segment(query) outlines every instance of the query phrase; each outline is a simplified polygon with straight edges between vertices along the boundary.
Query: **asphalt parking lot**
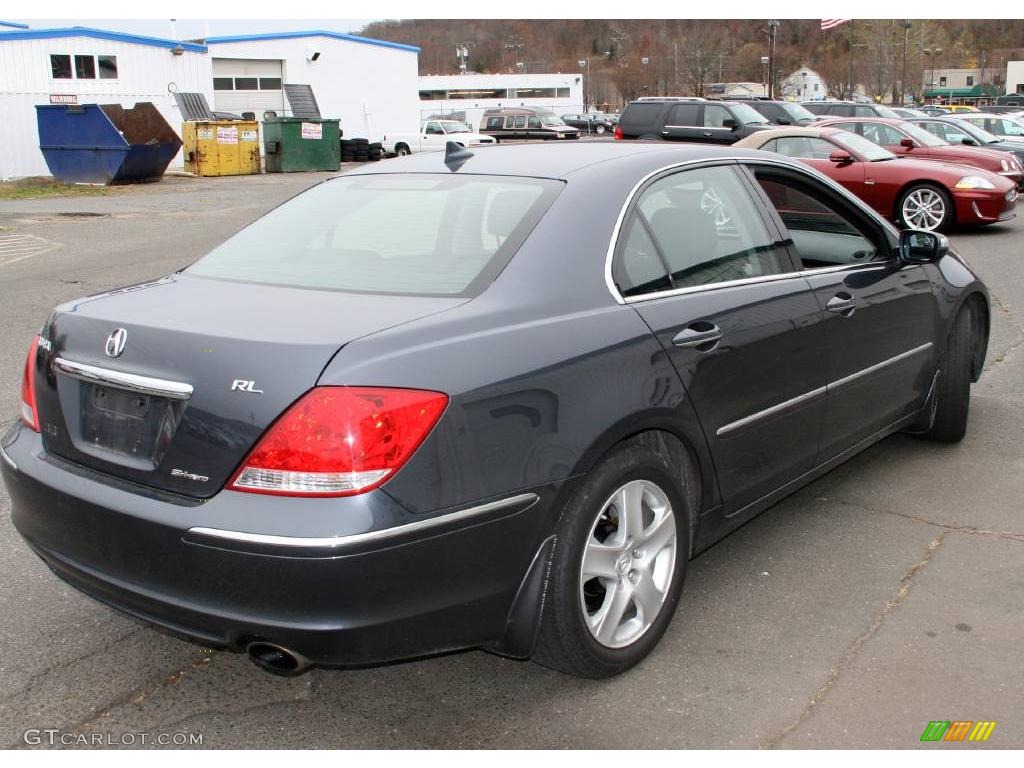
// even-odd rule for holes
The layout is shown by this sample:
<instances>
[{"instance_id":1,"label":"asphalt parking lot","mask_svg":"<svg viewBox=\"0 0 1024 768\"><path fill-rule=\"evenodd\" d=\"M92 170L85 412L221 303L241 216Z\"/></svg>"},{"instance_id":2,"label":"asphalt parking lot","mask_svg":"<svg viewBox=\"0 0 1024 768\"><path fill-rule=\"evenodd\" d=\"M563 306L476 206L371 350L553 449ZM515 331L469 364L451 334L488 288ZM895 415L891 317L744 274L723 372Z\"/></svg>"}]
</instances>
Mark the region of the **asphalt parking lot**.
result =
<instances>
[{"instance_id":1,"label":"asphalt parking lot","mask_svg":"<svg viewBox=\"0 0 1024 768\"><path fill-rule=\"evenodd\" d=\"M951 240L987 281L993 295L993 326L986 371L974 389L968 437L959 445L931 444L901 435L890 438L770 510L692 562L677 617L659 647L643 665L618 679L590 683L528 664L470 652L371 669L323 671L287 680L262 673L241 655L206 651L96 603L61 583L23 544L10 521L10 499L0 493L0 747L20 747L26 728L53 728L72 733L200 733L205 747L450 747L705 747L923 747L919 736L931 720L993 720L998 723L985 748L1024 748L1024 447L1024 209L1020 219L982 230L953 232ZM71 298L164 274L185 265L262 212L328 174L295 174L203 180L176 178L103 197L0 201L0 431L16 417L24 350L52 306ZM961 749L977 745L937 743L928 748Z\"/></svg>"}]
</instances>

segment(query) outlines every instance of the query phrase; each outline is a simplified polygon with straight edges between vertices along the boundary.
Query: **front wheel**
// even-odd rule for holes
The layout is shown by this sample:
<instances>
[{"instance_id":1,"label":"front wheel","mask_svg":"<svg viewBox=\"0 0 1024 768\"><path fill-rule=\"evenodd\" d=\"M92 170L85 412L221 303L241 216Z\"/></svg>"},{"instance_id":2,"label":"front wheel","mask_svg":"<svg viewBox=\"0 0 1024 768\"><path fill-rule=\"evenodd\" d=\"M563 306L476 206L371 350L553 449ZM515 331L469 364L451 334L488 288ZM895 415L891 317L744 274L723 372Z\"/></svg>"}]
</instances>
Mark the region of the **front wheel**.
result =
<instances>
[{"instance_id":1,"label":"front wheel","mask_svg":"<svg viewBox=\"0 0 1024 768\"><path fill-rule=\"evenodd\" d=\"M606 130L604 125L597 125L595 129L596 134L601 134L605 133Z\"/></svg>"},{"instance_id":2,"label":"front wheel","mask_svg":"<svg viewBox=\"0 0 1024 768\"><path fill-rule=\"evenodd\" d=\"M901 197L898 204L898 212L901 223L908 228L929 231L941 231L947 229L953 221L953 207L949 194L944 190L930 184L917 184L906 190Z\"/></svg>"},{"instance_id":3,"label":"front wheel","mask_svg":"<svg viewBox=\"0 0 1024 768\"><path fill-rule=\"evenodd\" d=\"M606 678L620 673L640 662L655 647L669 625L679 599L689 551L688 508L674 478L677 473L664 456L639 442L624 443L595 468L569 501L559 525L548 591L549 599L542 616L535 661L566 673L587 678Z\"/></svg>"}]
</instances>

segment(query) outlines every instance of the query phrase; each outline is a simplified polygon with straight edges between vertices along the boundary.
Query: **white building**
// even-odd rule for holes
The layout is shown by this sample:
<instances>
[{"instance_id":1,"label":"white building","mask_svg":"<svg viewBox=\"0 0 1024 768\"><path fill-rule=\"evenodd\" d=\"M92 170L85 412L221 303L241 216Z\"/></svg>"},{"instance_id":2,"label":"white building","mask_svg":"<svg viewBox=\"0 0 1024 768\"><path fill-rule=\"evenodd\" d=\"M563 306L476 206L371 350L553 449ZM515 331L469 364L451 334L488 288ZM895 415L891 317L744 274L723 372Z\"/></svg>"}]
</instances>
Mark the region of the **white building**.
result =
<instances>
[{"instance_id":1,"label":"white building","mask_svg":"<svg viewBox=\"0 0 1024 768\"><path fill-rule=\"evenodd\" d=\"M0 117L3 141L0 145L0 179L49 175L39 144L35 105L54 103L117 103L130 108L137 102L152 102L176 131L180 132L181 117L168 87L176 86L179 91L203 92L212 99L212 78L209 58L204 45L84 28L46 29L26 29L2 27L0 31ZM171 166L182 164L180 153Z\"/></svg>"},{"instance_id":2,"label":"white building","mask_svg":"<svg viewBox=\"0 0 1024 768\"><path fill-rule=\"evenodd\" d=\"M1024 95L1024 61L1008 61L1007 66L1005 84L1005 93L1008 94Z\"/></svg>"},{"instance_id":3,"label":"white building","mask_svg":"<svg viewBox=\"0 0 1024 768\"><path fill-rule=\"evenodd\" d=\"M821 75L807 67L802 67L783 79L780 85L781 97L786 100L803 102L824 100L828 98L828 90L827 83Z\"/></svg>"},{"instance_id":4,"label":"white building","mask_svg":"<svg viewBox=\"0 0 1024 768\"><path fill-rule=\"evenodd\" d=\"M450 116L464 121L477 130L485 110L494 108L520 106L544 108L558 114L580 113L585 111L582 75L578 73L562 74L474 74L463 75L429 75L419 77L419 118L423 119L433 116Z\"/></svg>"},{"instance_id":5,"label":"white building","mask_svg":"<svg viewBox=\"0 0 1024 768\"><path fill-rule=\"evenodd\" d=\"M212 62L213 110L237 113L250 110L261 120L264 111L270 109L280 114L289 114L281 87L283 83L311 85L323 118L339 118L345 137L377 139L386 132L418 131L417 81L419 47L328 31L317 30L209 38L205 40Z\"/></svg>"}]
</instances>

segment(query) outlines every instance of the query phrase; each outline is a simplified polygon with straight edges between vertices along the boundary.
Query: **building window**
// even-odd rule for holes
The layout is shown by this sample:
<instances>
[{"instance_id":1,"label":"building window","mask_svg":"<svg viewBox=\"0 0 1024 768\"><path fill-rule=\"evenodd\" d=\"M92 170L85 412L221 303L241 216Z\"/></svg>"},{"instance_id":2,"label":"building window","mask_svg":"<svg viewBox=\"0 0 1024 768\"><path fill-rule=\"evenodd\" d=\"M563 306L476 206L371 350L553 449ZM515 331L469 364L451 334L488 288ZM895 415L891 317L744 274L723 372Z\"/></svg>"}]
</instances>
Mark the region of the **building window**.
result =
<instances>
[{"instance_id":1,"label":"building window","mask_svg":"<svg viewBox=\"0 0 1024 768\"><path fill-rule=\"evenodd\" d=\"M75 63L75 77L78 79L96 79L95 57L91 55L75 55L74 59Z\"/></svg>"},{"instance_id":2,"label":"building window","mask_svg":"<svg viewBox=\"0 0 1024 768\"><path fill-rule=\"evenodd\" d=\"M429 100L443 100L447 98L447 90L422 90L418 92L420 101Z\"/></svg>"},{"instance_id":3,"label":"building window","mask_svg":"<svg viewBox=\"0 0 1024 768\"><path fill-rule=\"evenodd\" d=\"M816 82L815 81L813 90L816 92L820 91L819 90L819 83Z\"/></svg>"},{"instance_id":4,"label":"building window","mask_svg":"<svg viewBox=\"0 0 1024 768\"><path fill-rule=\"evenodd\" d=\"M506 89L475 89L471 90L450 90L447 97L450 99L503 99L508 97L508 93Z\"/></svg>"},{"instance_id":5,"label":"building window","mask_svg":"<svg viewBox=\"0 0 1024 768\"><path fill-rule=\"evenodd\" d=\"M235 90L258 90L258 79L254 77L235 77Z\"/></svg>"},{"instance_id":6,"label":"building window","mask_svg":"<svg viewBox=\"0 0 1024 768\"><path fill-rule=\"evenodd\" d=\"M974 86L974 76L967 76L966 79L966 85L969 87Z\"/></svg>"},{"instance_id":7,"label":"building window","mask_svg":"<svg viewBox=\"0 0 1024 768\"><path fill-rule=\"evenodd\" d=\"M1024 95L1024 84L1017 84L1015 90L1016 94L1020 94Z\"/></svg>"},{"instance_id":8,"label":"building window","mask_svg":"<svg viewBox=\"0 0 1024 768\"><path fill-rule=\"evenodd\" d=\"M51 64L51 77L55 79L72 79L71 59L70 55L62 54L51 54L50 58Z\"/></svg>"},{"instance_id":9,"label":"building window","mask_svg":"<svg viewBox=\"0 0 1024 768\"><path fill-rule=\"evenodd\" d=\"M556 88L517 88L510 94L509 98L555 98Z\"/></svg>"},{"instance_id":10,"label":"building window","mask_svg":"<svg viewBox=\"0 0 1024 768\"><path fill-rule=\"evenodd\" d=\"M233 78L227 77L215 77L213 80L213 89L219 91L229 91L234 89Z\"/></svg>"},{"instance_id":11,"label":"building window","mask_svg":"<svg viewBox=\"0 0 1024 768\"><path fill-rule=\"evenodd\" d=\"M97 60L99 75L100 79L117 79L118 75L117 64L117 57L113 55L98 55Z\"/></svg>"},{"instance_id":12,"label":"building window","mask_svg":"<svg viewBox=\"0 0 1024 768\"><path fill-rule=\"evenodd\" d=\"M943 87L947 86L947 77L943 76L940 76L939 81L939 87Z\"/></svg>"},{"instance_id":13,"label":"building window","mask_svg":"<svg viewBox=\"0 0 1024 768\"><path fill-rule=\"evenodd\" d=\"M557 98L570 98L570 88L557 88Z\"/></svg>"},{"instance_id":14,"label":"building window","mask_svg":"<svg viewBox=\"0 0 1024 768\"><path fill-rule=\"evenodd\" d=\"M281 78L265 77L259 77L259 86L260 90L281 90L282 86Z\"/></svg>"}]
</instances>

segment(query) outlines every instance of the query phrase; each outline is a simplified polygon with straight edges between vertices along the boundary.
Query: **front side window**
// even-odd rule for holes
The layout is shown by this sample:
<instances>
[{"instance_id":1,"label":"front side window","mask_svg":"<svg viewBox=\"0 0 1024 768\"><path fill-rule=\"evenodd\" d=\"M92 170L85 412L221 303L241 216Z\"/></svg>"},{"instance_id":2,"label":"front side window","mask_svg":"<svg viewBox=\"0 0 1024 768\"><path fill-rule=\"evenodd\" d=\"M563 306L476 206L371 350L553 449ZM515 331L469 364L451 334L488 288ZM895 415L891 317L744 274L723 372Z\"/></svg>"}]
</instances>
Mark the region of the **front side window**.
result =
<instances>
[{"instance_id":1,"label":"front side window","mask_svg":"<svg viewBox=\"0 0 1024 768\"><path fill-rule=\"evenodd\" d=\"M869 262L878 259L879 252L869 237L837 206L830 201L828 193L814 187L808 182L798 181L786 175L764 169L755 169L755 176L787 229L792 246L799 255L803 267L808 269Z\"/></svg>"},{"instance_id":2,"label":"front side window","mask_svg":"<svg viewBox=\"0 0 1024 768\"><path fill-rule=\"evenodd\" d=\"M765 124L768 122L765 117L749 105L741 103L732 104L732 114L726 117L733 117L741 124Z\"/></svg>"},{"instance_id":3,"label":"front side window","mask_svg":"<svg viewBox=\"0 0 1024 768\"><path fill-rule=\"evenodd\" d=\"M504 122L502 117L498 116L488 118L486 126L488 130L500 130L503 126Z\"/></svg>"},{"instance_id":4,"label":"front side window","mask_svg":"<svg viewBox=\"0 0 1024 768\"><path fill-rule=\"evenodd\" d=\"M412 174L406 175L386 174L344 177L323 183L277 207L186 269L186 274L207 278L315 289L385 294L463 296L478 294L500 272L561 189L560 181L496 176ZM402 226L394 227L395 211L402 211Z\"/></svg>"},{"instance_id":5,"label":"front side window","mask_svg":"<svg viewBox=\"0 0 1024 768\"><path fill-rule=\"evenodd\" d=\"M435 122L427 122L425 129L425 133L428 135L444 135L439 124Z\"/></svg>"},{"instance_id":6,"label":"front side window","mask_svg":"<svg viewBox=\"0 0 1024 768\"><path fill-rule=\"evenodd\" d=\"M71 79L72 75L71 56L66 54L51 54L50 58L51 66L51 77L54 79Z\"/></svg>"},{"instance_id":7,"label":"front side window","mask_svg":"<svg viewBox=\"0 0 1024 768\"><path fill-rule=\"evenodd\" d=\"M723 107L716 105L705 105L704 112L703 123L704 127L719 128L724 128L724 121L732 118L731 114Z\"/></svg>"},{"instance_id":8,"label":"front side window","mask_svg":"<svg viewBox=\"0 0 1024 768\"><path fill-rule=\"evenodd\" d=\"M860 126L863 137L881 146L890 145L899 145L904 136L898 131L886 124L878 123L864 123Z\"/></svg>"},{"instance_id":9,"label":"front side window","mask_svg":"<svg viewBox=\"0 0 1024 768\"><path fill-rule=\"evenodd\" d=\"M882 147L849 130L842 130L835 134L832 134L831 138L853 153L861 155L865 159L870 162L893 160L897 155ZM845 126L836 125L831 127L840 128Z\"/></svg>"},{"instance_id":10,"label":"front side window","mask_svg":"<svg viewBox=\"0 0 1024 768\"><path fill-rule=\"evenodd\" d=\"M542 126L539 118L535 116L528 117L528 127L531 129L540 130Z\"/></svg>"},{"instance_id":11,"label":"front side window","mask_svg":"<svg viewBox=\"0 0 1024 768\"><path fill-rule=\"evenodd\" d=\"M697 103L675 105L669 114L668 124L676 126L696 126L700 107Z\"/></svg>"},{"instance_id":12,"label":"front side window","mask_svg":"<svg viewBox=\"0 0 1024 768\"><path fill-rule=\"evenodd\" d=\"M634 206L615 262L614 279L625 297L654 291L707 285L788 272L788 256L784 250L777 248L743 182L732 167L709 167L680 172L656 180L643 191Z\"/></svg>"}]
</instances>

